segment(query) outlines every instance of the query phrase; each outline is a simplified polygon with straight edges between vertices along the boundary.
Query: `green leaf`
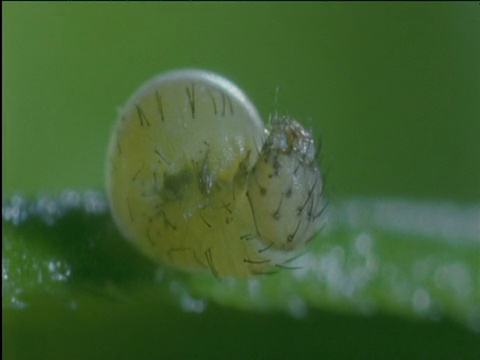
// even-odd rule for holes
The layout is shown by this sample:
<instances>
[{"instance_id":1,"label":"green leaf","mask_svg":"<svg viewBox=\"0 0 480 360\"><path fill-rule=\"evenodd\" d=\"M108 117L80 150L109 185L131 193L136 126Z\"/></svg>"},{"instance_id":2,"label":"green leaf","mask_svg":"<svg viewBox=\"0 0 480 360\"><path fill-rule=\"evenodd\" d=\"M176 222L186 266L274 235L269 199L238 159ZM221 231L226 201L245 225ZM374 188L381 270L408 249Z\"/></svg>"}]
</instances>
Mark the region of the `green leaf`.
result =
<instances>
[{"instance_id":1,"label":"green leaf","mask_svg":"<svg viewBox=\"0 0 480 360\"><path fill-rule=\"evenodd\" d=\"M102 349L78 350L79 359L94 354L133 354L147 358L153 349L151 343L153 318L164 325L154 333L169 339L182 328L186 336L195 337L194 330L201 331L211 326L226 327L229 321L238 322L238 331L228 339L233 347L241 347L239 340L248 338L257 354L286 354L290 352L270 342L287 326L296 327L303 337L314 329L323 337L327 328L343 336L329 345L319 342L327 353L336 349L339 357L361 357L379 353L389 357L401 354L386 344L395 344L396 334L377 334L378 339L370 339L363 330L373 331L376 323L382 329L401 329L428 338L431 334L472 344L466 349L445 348L439 343L413 345L415 337L407 340L405 356L422 352L441 355L462 353L469 356L480 349L477 343L480 326L480 207L440 203L421 203L402 200L370 199L351 199L331 204L324 229L311 241L306 251L291 263L291 269L283 269L278 273L246 280L218 279L208 272L184 273L155 264L138 254L119 234L111 218L103 193L66 191L54 196L41 196L31 201L15 195L3 202L2 273L2 305L9 342L4 354L41 354L47 343L53 350L44 354L50 358L72 357L71 350L81 346L75 334L84 336L87 329L91 339L100 337L105 341ZM166 355L185 357L190 353L185 338L161 342ZM376 352L339 351L337 347L345 341L354 341L355 345L371 343ZM213 354L231 354L225 349L211 353L217 346L212 334L220 336L223 332L212 331L205 335L213 348L196 355L211 358ZM119 350L116 336L128 336L130 329L138 334ZM310 346L305 355L312 358L320 347L294 339L302 346ZM43 339L25 349L20 344L28 338ZM262 352L262 336L269 346L277 347L270 352ZM61 332L67 318L70 331ZM196 339L193 347L206 345ZM122 326L122 319L128 319L128 327ZM266 325L280 326L278 331ZM451 321L464 324L459 328ZM352 340L349 331L358 339Z\"/></svg>"}]
</instances>

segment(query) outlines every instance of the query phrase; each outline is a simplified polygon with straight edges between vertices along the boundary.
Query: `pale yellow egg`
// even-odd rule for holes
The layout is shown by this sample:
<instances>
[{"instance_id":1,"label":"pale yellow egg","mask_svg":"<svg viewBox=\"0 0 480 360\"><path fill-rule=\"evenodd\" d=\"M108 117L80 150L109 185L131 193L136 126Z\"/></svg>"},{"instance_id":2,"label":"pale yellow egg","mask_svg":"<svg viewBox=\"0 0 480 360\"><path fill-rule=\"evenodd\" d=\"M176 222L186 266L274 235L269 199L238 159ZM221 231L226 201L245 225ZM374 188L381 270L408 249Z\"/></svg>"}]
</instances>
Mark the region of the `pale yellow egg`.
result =
<instances>
[{"instance_id":1,"label":"pale yellow egg","mask_svg":"<svg viewBox=\"0 0 480 360\"><path fill-rule=\"evenodd\" d=\"M268 131L252 103L238 87L221 76L201 70L177 70L153 78L136 91L121 112L112 136L108 153L107 190L114 219L124 235L146 255L162 263L185 269L208 269L216 276L246 277L269 272L285 264L318 228L319 216L322 209L322 179L315 157L315 147L311 134L293 119L276 117Z\"/></svg>"}]
</instances>

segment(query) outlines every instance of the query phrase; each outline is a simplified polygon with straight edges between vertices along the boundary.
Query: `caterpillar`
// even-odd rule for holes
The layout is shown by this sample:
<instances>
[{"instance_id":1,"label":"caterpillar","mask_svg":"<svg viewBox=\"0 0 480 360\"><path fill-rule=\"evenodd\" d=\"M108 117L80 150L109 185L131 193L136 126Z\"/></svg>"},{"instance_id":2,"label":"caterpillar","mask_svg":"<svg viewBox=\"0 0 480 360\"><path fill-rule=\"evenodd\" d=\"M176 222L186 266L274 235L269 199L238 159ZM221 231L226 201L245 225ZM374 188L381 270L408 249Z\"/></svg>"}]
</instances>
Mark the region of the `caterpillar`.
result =
<instances>
[{"instance_id":1,"label":"caterpillar","mask_svg":"<svg viewBox=\"0 0 480 360\"><path fill-rule=\"evenodd\" d=\"M285 267L296 251L306 243L318 229L324 207L323 194L323 182L316 154L317 149L311 132L302 127L293 117L275 115L266 127L255 107L242 90L226 78L211 72L194 69L183 69L168 72L150 79L134 93L120 112L118 120L113 130L108 151L106 176L107 192L113 217L122 234L144 254L161 263L184 269L208 269L217 277L227 276L245 278L274 271L278 268Z\"/></svg>"}]
</instances>

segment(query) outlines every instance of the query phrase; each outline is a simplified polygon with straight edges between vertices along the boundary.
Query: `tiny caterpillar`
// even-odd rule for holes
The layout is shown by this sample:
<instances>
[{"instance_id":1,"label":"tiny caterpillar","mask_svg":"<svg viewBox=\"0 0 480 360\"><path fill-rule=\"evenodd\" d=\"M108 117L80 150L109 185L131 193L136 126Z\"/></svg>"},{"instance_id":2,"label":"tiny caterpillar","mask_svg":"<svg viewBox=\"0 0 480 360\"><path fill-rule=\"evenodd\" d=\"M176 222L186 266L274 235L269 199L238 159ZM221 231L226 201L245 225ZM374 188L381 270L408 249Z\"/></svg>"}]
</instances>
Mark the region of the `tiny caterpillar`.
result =
<instances>
[{"instance_id":1,"label":"tiny caterpillar","mask_svg":"<svg viewBox=\"0 0 480 360\"><path fill-rule=\"evenodd\" d=\"M293 251L305 244L318 228L319 219L324 208L322 198L323 180L316 160L316 148L311 134L292 118L275 116L266 129L254 106L242 91L231 82L216 74L200 70L177 70L153 78L136 91L121 112L110 142L107 167L107 190L114 219L124 235L146 255L160 262L186 269L207 268L216 276L246 277L270 272L276 267L283 267L292 257Z\"/></svg>"}]
</instances>

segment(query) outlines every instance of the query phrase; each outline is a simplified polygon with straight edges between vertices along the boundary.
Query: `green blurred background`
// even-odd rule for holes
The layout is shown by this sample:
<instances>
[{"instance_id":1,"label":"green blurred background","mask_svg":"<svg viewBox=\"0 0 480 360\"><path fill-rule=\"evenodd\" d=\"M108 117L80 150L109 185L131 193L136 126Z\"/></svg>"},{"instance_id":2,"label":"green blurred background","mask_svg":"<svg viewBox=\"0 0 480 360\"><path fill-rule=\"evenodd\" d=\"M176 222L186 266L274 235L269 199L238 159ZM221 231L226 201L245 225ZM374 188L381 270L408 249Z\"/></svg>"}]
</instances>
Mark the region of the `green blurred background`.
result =
<instances>
[{"instance_id":1,"label":"green blurred background","mask_svg":"<svg viewBox=\"0 0 480 360\"><path fill-rule=\"evenodd\" d=\"M19 191L28 195L65 189L103 189L105 153L117 110L138 86L157 73L183 67L198 67L224 74L246 91L265 119L276 110L293 114L322 137L323 165L328 169L328 190L332 199L357 195L414 199L435 199L472 204L480 202L480 10L479 2L461 3L212 3L62 3L2 2L2 102L2 186L4 196ZM39 297L36 309L10 311L6 339L9 358L50 358L190 358L194 357L213 358L373 358L396 358L455 358L455 353L474 354L478 335L456 324L417 323L404 319L379 316L368 318L315 311L303 322L281 314L256 314L210 305L204 315L186 314L168 302L157 304L139 294L136 305L86 299L83 311L70 311Z\"/></svg>"},{"instance_id":2,"label":"green blurred background","mask_svg":"<svg viewBox=\"0 0 480 360\"><path fill-rule=\"evenodd\" d=\"M3 100L2 115L3 139L2 188L8 193L18 190L28 194L65 188L103 188L105 155L110 131L116 119L116 111L137 87L155 74L175 68L198 67L216 71L230 78L247 92L265 119L276 110L291 113L313 128L323 141L324 166L328 168L329 188L334 197L346 195L389 196L412 198L437 198L467 202L480 200L480 9L478 3L220 3L24 3L2 2L3 34Z\"/></svg>"}]
</instances>

